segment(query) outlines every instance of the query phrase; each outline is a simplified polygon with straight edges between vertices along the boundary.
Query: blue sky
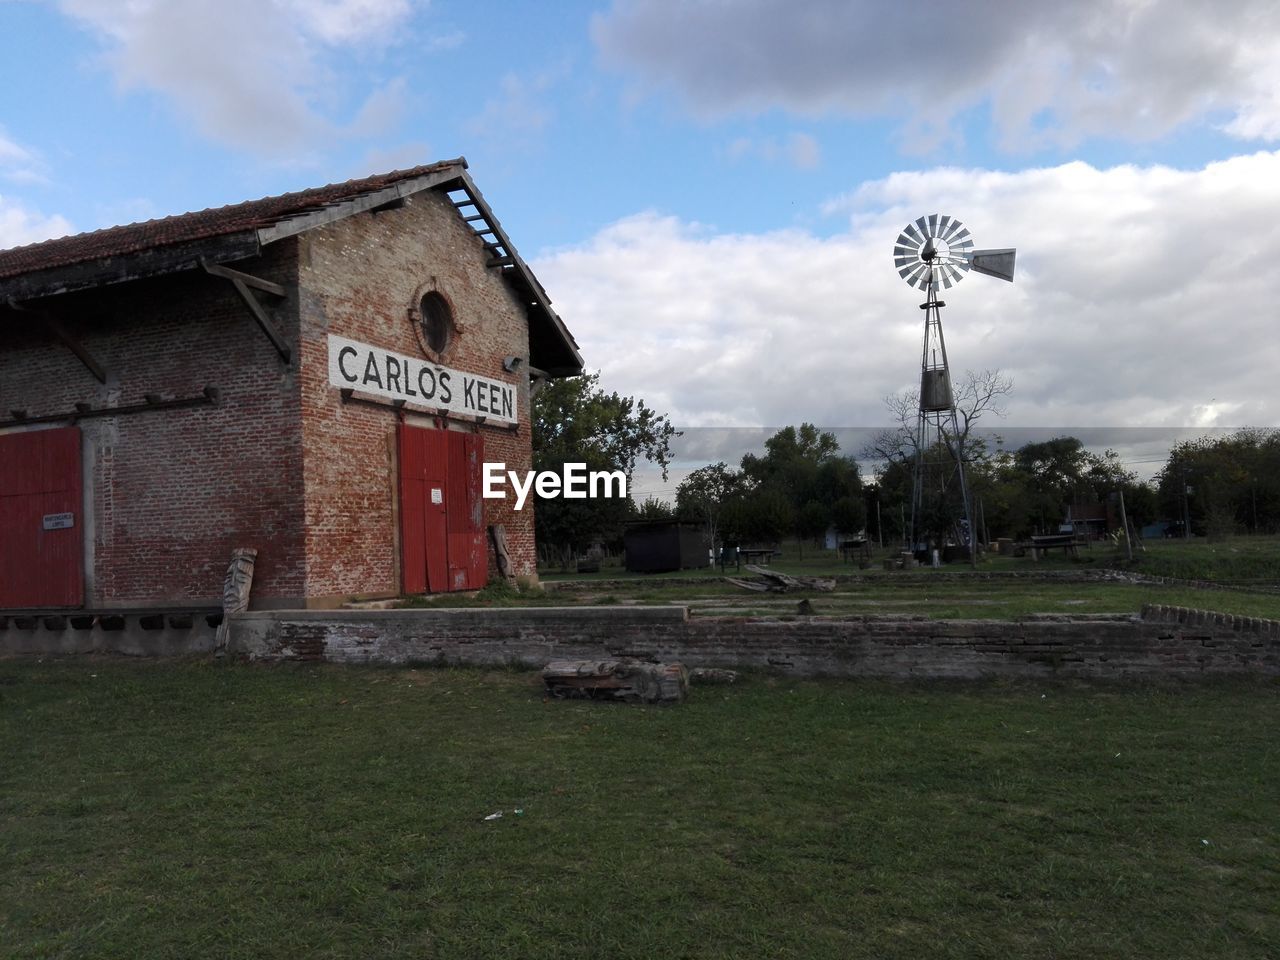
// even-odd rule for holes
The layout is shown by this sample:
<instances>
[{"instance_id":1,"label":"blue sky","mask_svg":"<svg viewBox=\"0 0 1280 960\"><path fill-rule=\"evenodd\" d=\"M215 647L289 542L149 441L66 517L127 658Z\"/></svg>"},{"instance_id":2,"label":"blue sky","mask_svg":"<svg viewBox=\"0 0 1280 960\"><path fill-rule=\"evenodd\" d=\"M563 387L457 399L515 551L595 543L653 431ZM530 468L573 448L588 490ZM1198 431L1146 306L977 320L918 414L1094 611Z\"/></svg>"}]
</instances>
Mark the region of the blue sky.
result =
<instances>
[{"instance_id":1,"label":"blue sky","mask_svg":"<svg viewBox=\"0 0 1280 960\"><path fill-rule=\"evenodd\" d=\"M870 0L625 0L555 3L417 0L0 0L0 247L465 155L480 186L609 388L640 395L685 427L766 427L807 420L850 428L884 421L883 396L913 386L919 299L892 272L891 243L905 222L935 210L962 218L983 246L1020 249L1014 285L974 276L947 298L948 345L957 369L1000 368L1015 379L1003 424L1021 429L1142 427L1161 431L1276 423L1275 264L1280 257L1280 6L1257 0L1215 6L1189 0L1087 0L1077 3L892 4Z\"/></svg>"}]
</instances>

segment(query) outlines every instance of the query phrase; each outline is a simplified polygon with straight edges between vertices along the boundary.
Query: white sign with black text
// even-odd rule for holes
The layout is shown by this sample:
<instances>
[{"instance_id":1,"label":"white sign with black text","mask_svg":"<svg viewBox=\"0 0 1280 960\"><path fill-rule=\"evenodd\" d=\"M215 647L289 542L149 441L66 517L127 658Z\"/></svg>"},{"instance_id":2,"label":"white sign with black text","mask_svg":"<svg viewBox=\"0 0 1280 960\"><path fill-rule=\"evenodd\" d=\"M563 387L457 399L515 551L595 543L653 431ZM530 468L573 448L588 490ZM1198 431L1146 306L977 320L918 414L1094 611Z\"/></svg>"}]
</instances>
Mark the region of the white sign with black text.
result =
<instances>
[{"instance_id":1,"label":"white sign with black text","mask_svg":"<svg viewBox=\"0 0 1280 960\"><path fill-rule=\"evenodd\" d=\"M452 369L331 334L328 338L329 383L336 387L453 413L486 418L493 421L513 424L517 422L516 385Z\"/></svg>"}]
</instances>

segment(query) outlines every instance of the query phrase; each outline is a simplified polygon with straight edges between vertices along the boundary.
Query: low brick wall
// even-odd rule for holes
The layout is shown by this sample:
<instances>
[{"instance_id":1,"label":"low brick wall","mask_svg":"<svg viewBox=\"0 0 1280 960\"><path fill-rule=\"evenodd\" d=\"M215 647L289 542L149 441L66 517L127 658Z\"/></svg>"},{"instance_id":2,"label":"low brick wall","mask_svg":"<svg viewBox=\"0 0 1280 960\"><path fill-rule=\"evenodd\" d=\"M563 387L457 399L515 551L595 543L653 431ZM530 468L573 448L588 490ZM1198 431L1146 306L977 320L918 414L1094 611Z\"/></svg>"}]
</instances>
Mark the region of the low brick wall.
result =
<instances>
[{"instance_id":1,"label":"low brick wall","mask_svg":"<svg viewBox=\"0 0 1280 960\"><path fill-rule=\"evenodd\" d=\"M776 669L790 674L911 678L951 678L1072 676L1110 678L1231 674L1280 675L1280 622L1228 616L1170 607L1149 607L1145 616L1032 617L1017 621L939 620L868 617L841 619L689 618L684 606L640 607L250 612L232 617L229 652L255 659L294 659L362 663L516 664L537 667L553 659L635 657L704 666Z\"/></svg>"},{"instance_id":2,"label":"low brick wall","mask_svg":"<svg viewBox=\"0 0 1280 960\"><path fill-rule=\"evenodd\" d=\"M216 629L222 618L221 611L211 608L195 608L187 610L113 611L0 615L0 654L55 655L114 653L135 656L177 656L209 653L214 649Z\"/></svg>"}]
</instances>

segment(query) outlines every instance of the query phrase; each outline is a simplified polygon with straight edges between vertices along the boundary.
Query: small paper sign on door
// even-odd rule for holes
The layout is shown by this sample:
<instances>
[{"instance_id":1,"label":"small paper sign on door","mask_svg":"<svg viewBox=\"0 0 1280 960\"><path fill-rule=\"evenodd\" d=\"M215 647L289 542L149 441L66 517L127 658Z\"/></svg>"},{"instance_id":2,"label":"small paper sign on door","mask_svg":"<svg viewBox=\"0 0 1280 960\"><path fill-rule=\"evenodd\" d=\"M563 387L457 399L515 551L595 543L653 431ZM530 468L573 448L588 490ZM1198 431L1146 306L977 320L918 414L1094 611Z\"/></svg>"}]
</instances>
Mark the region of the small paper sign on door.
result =
<instances>
[{"instance_id":1,"label":"small paper sign on door","mask_svg":"<svg viewBox=\"0 0 1280 960\"><path fill-rule=\"evenodd\" d=\"M437 505L443 503L443 491L439 488L431 488L431 503Z\"/></svg>"},{"instance_id":2,"label":"small paper sign on door","mask_svg":"<svg viewBox=\"0 0 1280 960\"><path fill-rule=\"evenodd\" d=\"M43 515L42 520L42 526L44 530L66 529L74 527L74 513L67 512L54 514Z\"/></svg>"}]
</instances>

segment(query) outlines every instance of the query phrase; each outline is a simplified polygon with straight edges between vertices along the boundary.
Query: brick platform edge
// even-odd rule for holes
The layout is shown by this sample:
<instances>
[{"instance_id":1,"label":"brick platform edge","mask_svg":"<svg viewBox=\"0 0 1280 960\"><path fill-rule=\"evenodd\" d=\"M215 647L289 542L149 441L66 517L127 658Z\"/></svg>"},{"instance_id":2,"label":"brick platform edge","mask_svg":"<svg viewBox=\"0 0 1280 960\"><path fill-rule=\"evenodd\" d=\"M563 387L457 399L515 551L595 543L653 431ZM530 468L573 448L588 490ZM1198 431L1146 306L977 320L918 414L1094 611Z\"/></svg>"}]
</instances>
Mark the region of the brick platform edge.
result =
<instances>
[{"instance_id":1,"label":"brick platform edge","mask_svg":"<svg viewBox=\"0 0 1280 960\"><path fill-rule=\"evenodd\" d=\"M1034 617L1012 622L875 618L783 620L759 618L689 618L685 607L468 609L425 611L253 611L232 617L230 654L261 660L322 660L342 663L516 665L539 667L552 659L629 657L683 661L686 665L770 669L794 675L899 678L1066 677L1129 678L1243 674L1280 677L1280 622L1153 605L1140 616Z\"/></svg>"}]
</instances>

